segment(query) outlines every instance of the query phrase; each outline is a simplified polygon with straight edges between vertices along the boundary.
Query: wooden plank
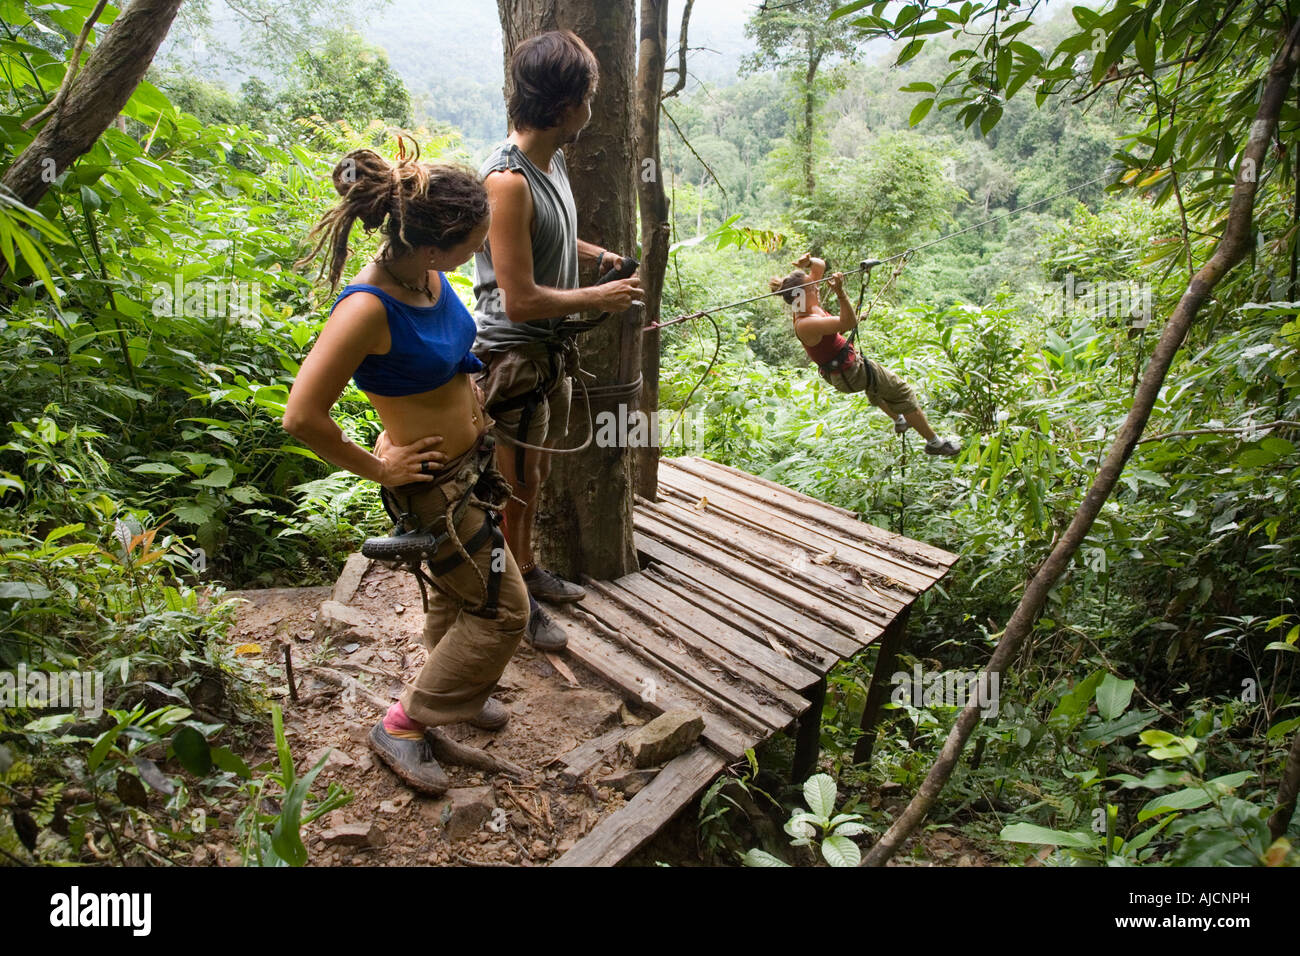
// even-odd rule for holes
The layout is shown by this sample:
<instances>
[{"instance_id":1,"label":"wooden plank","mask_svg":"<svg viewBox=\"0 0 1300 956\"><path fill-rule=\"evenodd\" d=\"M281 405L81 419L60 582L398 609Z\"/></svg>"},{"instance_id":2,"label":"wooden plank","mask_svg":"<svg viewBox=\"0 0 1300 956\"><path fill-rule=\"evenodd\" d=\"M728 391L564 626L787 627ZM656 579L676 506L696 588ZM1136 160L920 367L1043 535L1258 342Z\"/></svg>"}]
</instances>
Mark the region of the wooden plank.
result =
<instances>
[{"instance_id":1,"label":"wooden plank","mask_svg":"<svg viewBox=\"0 0 1300 956\"><path fill-rule=\"evenodd\" d=\"M623 737L632 732L636 728L619 726L589 740L556 758L564 763L564 768L559 775L560 779L567 784L572 785L596 765L607 754L615 750Z\"/></svg>"},{"instance_id":2,"label":"wooden plank","mask_svg":"<svg viewBox=\"0 0 1300 956\"><path fill-rule=\"evenodd\" d=\"M732 626L748 633L755 639L787 651L795 662L822 675L841 660L851 656L877 636L884 629L874 624L861 624L854 639L812 617L803 615L763 591L761 581L756 585L726 574L638 528L633 534L638 551L653 562L646 569L664 578L687 600L729 621Z\"/></svg>"},{"instance_id":3,"label":"wooden plank","mask_svg":"<svg viewBox=\"0 0 1300 956\"><path fill-rule=\"evenodd\" d=\"M862 521L856 513L827 503L763 477L720 463L697 457L660 459L659 473L669 470L685 471L743 493L766 506L783 510L809 520L833 527L842 533L899 555L915 558L945 572L958 560L959 556L933 545L905 537Z\"/></svg>"},{"instance_id":4,"label":"wooden plank","mask_svg":"<svg viewBox=\"0 0 1300 956\"><path fill-rule=\"evenodd\" d=\"M881 615L882 621L827 603L814 607L805 606L808 595L782 577L763 568L735 561L720 547L690 534L661 516L639 508L634 517L634 530L657 539L673 553L684 555L695 567L708 570L710 580L726 582L714 589L722 593L743 595L743 602L783 625L789 631L806 634L814 641L842 656L851 656L863 642L856 639L869 624L882 629L894 615ZM671 565L679 565L659 547L656 557ZM807 626L816 620L824 626L811 631ZM760 598L762 603L750 603L751 595Z\"/></svg>"},{"instance_id":5,"label":"wooden plank","mask_svg":"<svg viewBox=\"0 0 1300 956\"><path fill-rule=\"evenodd\" d=\"M745 523L761 533L782 538L810 550L813 555L834 549L838 558L870 576L880 576L884 581L869 580L875 587L899 588L914 594L924 592L943 574L931 568L918 567L880 548L874 548L827 531L812 528L805 522L791 519L760 504L749 501L729 488L711 483L685 472L670 472L661 477L660 487L678 490L688 499L698 500L702 496L708 499L708 510L720 511L733 520Z\"/></svg>"},{"instance_id":6,"label":"wooden plank","mask_svg":"<svg viewBox=\"0 0 1300 956\"><path fill-rule=\"evenodd\" d=\"M638 549L648 557L659 547L664 547L664 553L676 559L677 565L694 570L685 570L654 560L642 573L708 614L727 620L730 626L744 633L758 646L766 646L789 653L791 662L819 677L841 660L840 655L814 642L803 634L791 631L755 610L751 599L761 599L763 595L731 586L729 594L722 594L710 587L710 575L716 575L716 570L703 565L695 568L680 554L647 537L637 537ZM806 621L806 627L813 630L822 627L816 621ZM795 613L779 604L774 607L796 617ZM722 583L732 583L722 577Z\"/></svg>"},{"instance_id":7,"label":"wooden plank","mask_svg":"<svg viewBox=\"0 0 1300 956\"><path fill-rule=\"evenodd\" d=\"M807 593L807 606L818 607L825 603L829 594L850 612L874 616L884 625L916 597L916 592L886 576L866 568L858 561L842 562L860 572L865 571L862 584L853 585L835 568L818 564L813 560L819 552L815 547L806 553L804 547L786 539L767 537L747 526L730 514L712 506L703 512L688 503L697 500L692 494L682 498L675 497L679 492L664 484L665 498L646 507L656 515L676 524L681 530L714 544L737 558L777 573ZM796 567L790 553L797 550L808 555L802 567ZM867 583L867 577L875 577L875 583Z\"/></svg>"},{"instance_id":8,"label":"wooden plank","mask_svg":"<svg viewBox=\"0 0 1300 956\"><path fill-rule=\"evenodd\" d=\"M622 861L646 843L723 770L725 761L707 749L698 745L673 760L625 806L603 820L552 865L557 867L612 866Z\"/></svg>"},{"instance_id":9,"label":"wooden plank","mask_svg":"<svg viewBox=\"0 0 1300 956\"><path fill-rule=\"evenodd\" d=\"M623 585L634 584L635 575L629 575L610 583L598 582L584 577L584 585L629 612L618 629L635 643L655 656L664 666L672 668L682 680L720 698L748 717L775 732L787 726L796 715L806 708L806 703L781 707L783 701L769 690L761 674L753 672L756 682L728 672L715 649L713 657L704 653L700 646L704 642L690 641L681 634L670 633L669 629L698 637L674 619L655 612L656 608ZM717 665L718 673L709 665Z\"/></svg>"},{"instance_id":10,"label":"wooden plank","mask_svg":"<svg viewBox=\"0 0 1300 956\"><path fill-rule=\"evenodd\" d=\"M636 612L643 609L632 596L605 582L598 582L584 576L583 583L589 592L580 604L583 608L638 649L647 664L667 671L698 695L710 701L740 724L753 726L766 736L788 724L793 716L773 706L774 699L764 688L740 683L731 684L693 658L689 647L684 641L674 648L672 641Z\"/></svg>"},{"instance_id":11,"label":"wooden plank","mask_svg":"<svg viewBox=\"0 0 1300 956\"><path fill-rule=\"evenodd\" d=\"M818 673L794 662L758 639L726 623L727 619L704 610L677 593L670 584L644 572L619 579L620 586L636 594L667 617L690 629L699 638L691 642L721 666L752 682L763 682L773 693L789 701L804 699L798 692L816 682ZM790 695L781 694L781 687L791 688ZM717 648L716 657L711 648Z\"/></svg>"},{"instance_id":12,"label":"wooden plank","mask_svg":"<svg viewBox=\"0 0 1300 956\"><path fill-rule=\"evenodd\" d=\"M550 610L551 617L565 632L568 638L567 652L632 699L657 712L679 708L697 710L705 721L704 738L729 759L736 759L765 737L747 726L739 725L732 719L718 713L716 706L683 685L668 671L649 666L622 647L596 635L596 625L591 617L576 609L581 605L559 605ZM654 701L644 700L641 695L652 679L656 688Z\"/></svg>"}]
</instances>

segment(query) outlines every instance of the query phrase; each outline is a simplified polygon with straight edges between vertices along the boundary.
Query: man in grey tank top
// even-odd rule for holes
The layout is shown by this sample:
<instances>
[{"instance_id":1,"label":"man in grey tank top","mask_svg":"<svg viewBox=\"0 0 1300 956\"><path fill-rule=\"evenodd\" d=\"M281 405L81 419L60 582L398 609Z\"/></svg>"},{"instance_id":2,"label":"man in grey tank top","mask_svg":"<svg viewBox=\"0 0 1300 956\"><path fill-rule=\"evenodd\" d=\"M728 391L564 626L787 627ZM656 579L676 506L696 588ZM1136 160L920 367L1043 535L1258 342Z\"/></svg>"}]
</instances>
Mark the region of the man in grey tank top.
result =
<instances>
[{"instance_id":1,"label":"man in grey tank top","mask_svg":"<svg viewBox=\"0 0 1300 956\"><path fill-rule=\"evenodd\" d=\"M568 432L572 386L562 322L585 311L622 312L641 298L639 277L579 288L580 265L594 267L595 275L618 264L622 257L577 238L577 215L561 147L575 141L589 120L599 72L594 54L570 31L552 31L529 38L515 49L510 66L513 88L507 107L513 131L480 168L491 201L492 221L485 248L475 256L477 341L473 349L487 367L481 379L487 410L495 422L499 470L514 483L515 500L506 505L506 537L532 598L559 603L581 600L585 591L535 564L531 539L539 491L549 472L549 455L536 448L558 446ZM565 633L532 601L528 639L536 648L557 649L566 646Z\"/></svg>"}]
</instances>

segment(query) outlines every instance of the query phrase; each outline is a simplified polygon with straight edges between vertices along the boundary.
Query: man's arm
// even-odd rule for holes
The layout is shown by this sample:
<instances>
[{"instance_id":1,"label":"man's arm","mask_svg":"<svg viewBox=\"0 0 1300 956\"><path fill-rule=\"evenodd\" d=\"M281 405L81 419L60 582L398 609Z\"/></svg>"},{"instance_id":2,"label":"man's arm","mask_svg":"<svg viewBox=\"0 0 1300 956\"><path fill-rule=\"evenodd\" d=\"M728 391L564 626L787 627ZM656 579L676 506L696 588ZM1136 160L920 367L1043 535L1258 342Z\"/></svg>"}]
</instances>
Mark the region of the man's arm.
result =
<instances>
[{"instance_id":1,"label":"man's arm","mask_svg":"<svg viewBox=\"0 0 1300 956\"><path fill-rule=\"evenodd\" d=\"M624 312L641 294L641 284L638 276L586 288L562 289L539 285L534 280L531 238L532 197L523 175L506 171L490 173L485 180L492 212L488 238L496 281L502 293L505 312L511 321L520 322L559 317L582 311ZM579 240L578 249L581 257L585 245L590 262L595 260L594 253L604 250Z\"/></svg>"}]
</instances>

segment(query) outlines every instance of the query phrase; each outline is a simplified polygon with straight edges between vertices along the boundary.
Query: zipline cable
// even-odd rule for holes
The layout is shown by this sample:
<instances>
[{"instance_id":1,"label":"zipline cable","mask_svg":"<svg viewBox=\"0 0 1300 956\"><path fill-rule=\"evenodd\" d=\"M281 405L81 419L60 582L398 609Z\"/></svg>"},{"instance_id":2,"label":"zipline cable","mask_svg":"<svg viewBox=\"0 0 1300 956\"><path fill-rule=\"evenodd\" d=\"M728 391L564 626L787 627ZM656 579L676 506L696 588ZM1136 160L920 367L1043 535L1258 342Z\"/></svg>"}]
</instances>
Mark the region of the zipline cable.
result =
<instances>
[{"instance_id":1,"label":"zipline cable","mask_svg":"<svg viewBox=\"0 0 1300 956\"><path fill-rule=\"evenodd\" d=\"M877 265L885 265L907 257L922 250L965 234L986 225L1018 215L1035 207L1058 199L1110 178L1104 175L998 216L990 217L959 230L936 238L881 260L867 260L843 274L848 275L868 272ZM785 293L797 288L802 288L824 282L824 277L784 289L772 291L688 314L684 314L665 322L653 323L642 328L643 332L668 327L682 322L705 317L717 312L727 310Z\"/></svg>"},{"instance_id":2,"label":"zipline cable","mask_svg":"<svg viewBox=\"0 0 1300 956\"><path fill-rule=\"evenodd\" d=\"M957 237L989 224L1012 217L1035 207L1058 199L1110 178L1109 175L1103 175L998 216L987 218L962 229L936 238L882 260L870 259L862 260L857 267L844 275L860 274L861 278L857 314L858 323L862 318L861 306L871 270L877 266L901 260L888 281L881 287L868 309L869 314L888 288L896 281L907 259L915 253L937 244ZM691 398L705 381L716 363L721 350L722 337L720 328L711 314L755 302L799 288L815 285L825 280L824 276L797 286L769 292L693 313L680 315L666 322L656 322L642 328L643 333L697 319L708 318L714 327L716 338L715 353L705 370L688 394L679 413L665 434L670 434L684 417ZM856 341L858 327L856 323L849 337L850 344ZM904 439L904 457L906 454L906 444Z\"/></svg>"}]
</instances>

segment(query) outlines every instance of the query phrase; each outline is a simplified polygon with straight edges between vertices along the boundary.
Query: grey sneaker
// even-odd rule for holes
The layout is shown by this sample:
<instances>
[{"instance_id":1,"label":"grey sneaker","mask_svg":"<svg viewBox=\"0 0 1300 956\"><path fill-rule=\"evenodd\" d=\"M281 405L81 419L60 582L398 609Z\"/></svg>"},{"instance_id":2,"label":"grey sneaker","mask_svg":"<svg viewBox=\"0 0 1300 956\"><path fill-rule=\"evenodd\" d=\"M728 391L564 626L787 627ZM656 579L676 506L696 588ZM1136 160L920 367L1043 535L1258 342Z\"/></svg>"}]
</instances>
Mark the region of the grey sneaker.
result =
<instances>
[{"instance_id":1,"label":"grey sneaker","mask_svg":"<svg viewBox=\"0 0 1300 956\"><path fill-rule=\"evenodd\" d=\"M485 702L479 714L474 718L470 719L468 723L479 729L490 731L495 731L505 727L511 714L501 702L490 696Z\"/></svg>"},{"instance_id":2,"label":"grey sneaker","mask_svg":"<svg viewBox=\"0 0 1300 956\"><path fill-rule=\"evenodd\" d=\"M539 650L548 651L561 650L567 646L567 635L540 607L536 607L531 610L526 639L530 645Z\"/></svg>"},{"instance_id":3,"label":"grey sneaker","mask_svg":"<svg viewBox=\"0 0 1300 956\"><path fill-rule=\"evenodd\" d=\"M924 445L924 450L926 454L948 457L953 457L959 454L962 447L960 441L954 438L936 438Z\"/></svg>"},{"instance_id":4,"label":"grey sneaker","mask_svg":"<svg viewBox=\"0 0 1300 956\"><path fill-rule=\"evenodd\" d=\"M554 603L572 603L582 600L586 592L581 586L564 580L544 568L537 566L523 576L525 583L530 594L538 600Z\"/></svg>"},{"instance_id":5,"label":"grey sneaker","mask_svg":"<svg viewBox=\"0 0 1300 956\"><path fill-rule=\"evenodd\" d=\"M395 737L386 730L381 720L372 730L369 736L370 745L384 763L405 783L414 790L432 796L440 796L448 789L450 780L434 758L432 743L425 737L419 740Z\"/></svg>"},{"instance_id":6,"label":"grey sneaker","mask_svg":"<svg viewBox=\"0 0 1300 956\"><path fill-rule=\"evenodd\" d=\"M899 414L894 420L894 429L896 434L901 435L905 433L910 426L908 423L904 414Z\"/></svg>"}]
</instances>

